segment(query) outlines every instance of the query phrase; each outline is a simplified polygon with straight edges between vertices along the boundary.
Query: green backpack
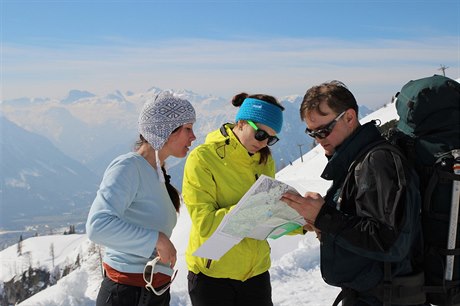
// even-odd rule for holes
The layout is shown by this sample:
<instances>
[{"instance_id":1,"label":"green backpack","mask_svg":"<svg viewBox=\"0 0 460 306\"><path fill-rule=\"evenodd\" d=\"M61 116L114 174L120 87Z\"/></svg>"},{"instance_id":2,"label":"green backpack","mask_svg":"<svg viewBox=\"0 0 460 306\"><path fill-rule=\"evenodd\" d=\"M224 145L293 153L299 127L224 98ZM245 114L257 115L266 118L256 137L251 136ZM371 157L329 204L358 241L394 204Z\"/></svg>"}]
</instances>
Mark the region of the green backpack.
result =
<instances>
[{"instance_id":1,"label":"green backpack","mask_svg":"<svg viewBox=\"0 0 460 306\"><path fill-rule=\"evenodd\" d=\"M390 141L401 149L418 174L420 181L420 188L422 199L422 222L424 247L423 258L414 259L424 272L425 278L425 284L423 288L427 295L427 302L436 305L460 305L460 228L459 224L460 178L460 84L454 80L443 76L435 75L434 76L413 80L405 84L396 98L396 105L399 121L395 129L390 130L388 137Z\"/></svg>"}]
</instances>

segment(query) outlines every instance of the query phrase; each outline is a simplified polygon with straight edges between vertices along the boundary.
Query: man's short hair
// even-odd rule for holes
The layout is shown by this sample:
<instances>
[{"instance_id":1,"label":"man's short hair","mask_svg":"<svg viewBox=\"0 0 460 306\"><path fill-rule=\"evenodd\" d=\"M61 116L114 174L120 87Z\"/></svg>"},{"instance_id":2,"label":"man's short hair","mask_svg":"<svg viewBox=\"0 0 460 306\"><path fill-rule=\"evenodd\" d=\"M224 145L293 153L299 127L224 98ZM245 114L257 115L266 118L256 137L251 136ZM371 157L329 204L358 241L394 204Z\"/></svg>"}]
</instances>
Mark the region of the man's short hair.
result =
<instances>
[{"instance_id":1,"label":"man's short hair","mask_svg":"<svg viewBox=\"0 0 460 306\"><path fill-rule=\"evenodd\" d=\"M306 113L306 112L314 110L321 114L324 113L319 109L321 102L325 101L329 107L336 113L338 114L351 108L355 110L357 117L358 115L358 106L355 98L345 84L337 80L332 80L334 81L327 82L314 86L307 90L300 107L300 115L302 121Z\"/></svg>"}]
</instances>

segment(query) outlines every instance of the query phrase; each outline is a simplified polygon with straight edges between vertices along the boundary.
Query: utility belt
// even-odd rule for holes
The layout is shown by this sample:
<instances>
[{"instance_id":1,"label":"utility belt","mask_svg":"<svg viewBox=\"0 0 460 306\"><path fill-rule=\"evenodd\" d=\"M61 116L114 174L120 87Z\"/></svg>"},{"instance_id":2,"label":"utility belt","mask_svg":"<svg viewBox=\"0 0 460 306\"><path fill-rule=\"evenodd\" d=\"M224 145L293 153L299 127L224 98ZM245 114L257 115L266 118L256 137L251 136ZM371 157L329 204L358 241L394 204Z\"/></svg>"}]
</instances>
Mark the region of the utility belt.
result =
<instances>
[{"instance_id":1,"label":"utility belt","mask_svg":"<svg viewBox=\"0 0 460 306\"><path fill-rule=\"evenodd\" d=\"M423 289L424 283L424 273L423 271L406 276L399 276L391 278L391 280L385 280L374 288L366 291L358 291L348 288L342 288L342 290L334 301L333 306L337 306L342 301L342 306L348 306L355 305L356 301L361 298L365 300L368 298L373 297L377 299L385 306L389 306L393 304L402 305L417 305L425 303L426 299L426 294Z\"/></svg>"}]
</instances>

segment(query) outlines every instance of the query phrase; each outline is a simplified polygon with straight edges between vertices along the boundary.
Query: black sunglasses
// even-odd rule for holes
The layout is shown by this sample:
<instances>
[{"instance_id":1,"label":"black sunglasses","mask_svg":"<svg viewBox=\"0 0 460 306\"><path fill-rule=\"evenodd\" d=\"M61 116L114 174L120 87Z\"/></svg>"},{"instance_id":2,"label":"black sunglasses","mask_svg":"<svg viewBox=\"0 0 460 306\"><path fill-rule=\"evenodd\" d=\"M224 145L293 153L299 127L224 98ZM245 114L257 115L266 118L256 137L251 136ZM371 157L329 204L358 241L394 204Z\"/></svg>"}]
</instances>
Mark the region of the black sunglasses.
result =
<instances>
[{"instance_id":1,"label":"black sunglasses","mask_svg":"<svg viewBox=\"0 0 460 306\"><path fill-rule=\"evenodd\" d=\"M346 111L344 111L341 113L334 119L323 127L317 130L311 130L307 128L309 127L306 128L305 133L311 137L316 138L323 139L329 136L339 119L344 115Z\"/></svg>"},{"instance_id":2,"label":"black sunglasses","mask_svg":"<svg viewBox=\"0 0 460 306\"><path fill-rule=\"evenodd\" d=\"M270 146L271 146L277 142L278 142L279 138L276 135L274 136L269 135L266 131L259 128L255 123L250 120L247 120L248 124L256 131L254 136L256 140L261 141L268 139L267 145Z\"/></svg>"}]
</instances>

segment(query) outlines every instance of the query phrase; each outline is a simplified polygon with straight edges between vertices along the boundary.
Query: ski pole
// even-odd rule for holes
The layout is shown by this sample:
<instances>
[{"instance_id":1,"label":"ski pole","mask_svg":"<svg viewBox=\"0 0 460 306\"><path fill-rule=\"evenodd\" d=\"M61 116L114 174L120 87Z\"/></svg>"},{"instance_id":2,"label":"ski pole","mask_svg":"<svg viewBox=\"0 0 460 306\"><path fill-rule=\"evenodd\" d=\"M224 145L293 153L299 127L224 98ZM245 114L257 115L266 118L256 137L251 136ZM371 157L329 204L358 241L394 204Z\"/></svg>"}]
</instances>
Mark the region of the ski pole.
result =
<instances>
[{"instance_id":1,"label":"ski pole","mask_svg":"<svg viewBox=\"0 0 460 306\"><path fill-rule=\"evenodd\" d=\"M452 193L451 208L449 228L448 239L448 245L446 249L451 250L455 249L456 245L457 227L459 208L460 196L460 181L453 180L453 184ZM453 276L454 260L455 259L454 255L446 255L446 261L445 280L452 280ZM460 149L456 149L451 152L454 158L453 173L460 176Z\"/></svg>"}]
</instances>

